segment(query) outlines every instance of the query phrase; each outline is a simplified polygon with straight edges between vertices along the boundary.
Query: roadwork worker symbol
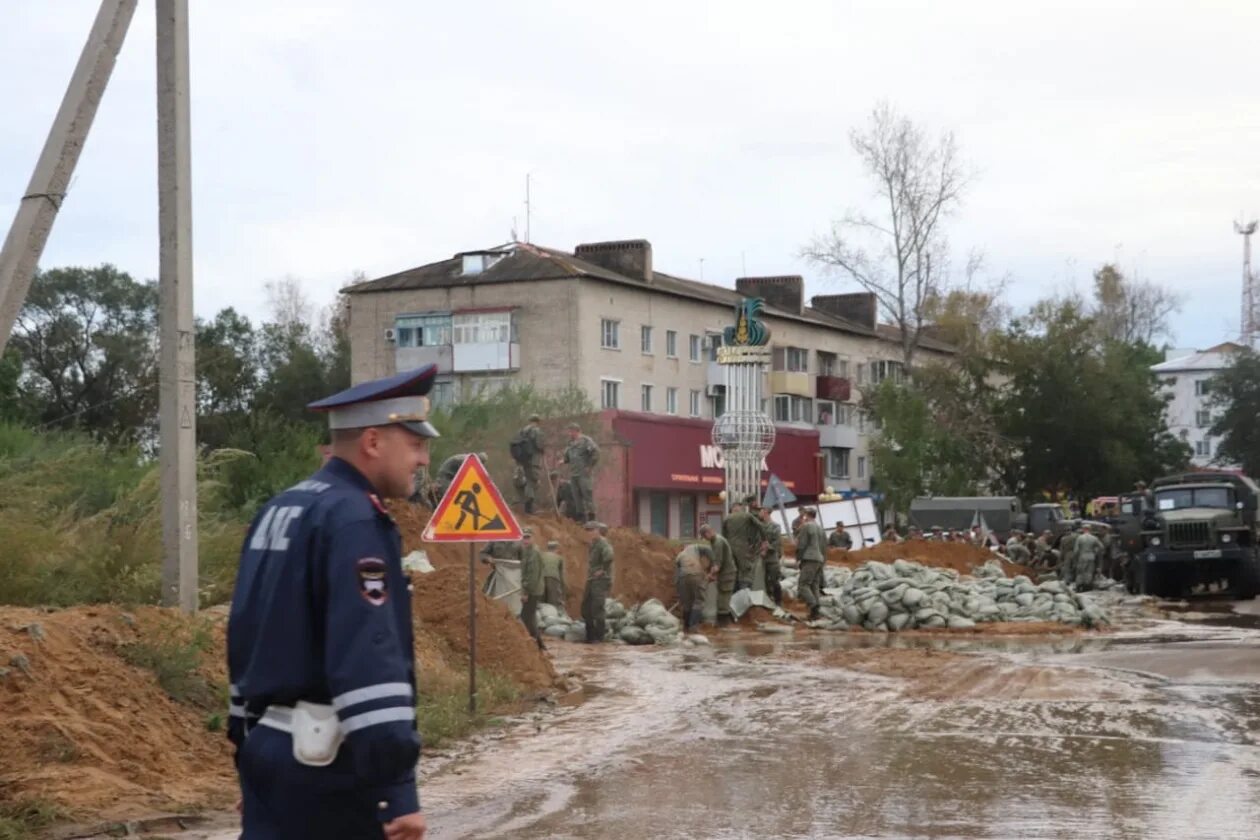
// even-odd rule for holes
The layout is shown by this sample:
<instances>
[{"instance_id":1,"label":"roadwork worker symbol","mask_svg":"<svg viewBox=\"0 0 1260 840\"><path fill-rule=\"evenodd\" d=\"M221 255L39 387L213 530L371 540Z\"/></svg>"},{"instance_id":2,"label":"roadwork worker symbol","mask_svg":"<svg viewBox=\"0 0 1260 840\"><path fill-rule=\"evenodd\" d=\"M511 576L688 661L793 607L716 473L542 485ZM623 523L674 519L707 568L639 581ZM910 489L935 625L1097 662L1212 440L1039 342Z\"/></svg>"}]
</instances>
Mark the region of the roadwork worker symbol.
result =
<instances>
[{"instance_id":1,"label":"roadwork worker symbol","mask_svg":"<svg viewBox=\"0 0 1260 840\"><path fill-rule=\"evenodd\" d=\"M521 539L521 529L484 467L476 456L469 454L430 519L422 538L427 541L512 541Z\"/></svg>"}]
</instances>

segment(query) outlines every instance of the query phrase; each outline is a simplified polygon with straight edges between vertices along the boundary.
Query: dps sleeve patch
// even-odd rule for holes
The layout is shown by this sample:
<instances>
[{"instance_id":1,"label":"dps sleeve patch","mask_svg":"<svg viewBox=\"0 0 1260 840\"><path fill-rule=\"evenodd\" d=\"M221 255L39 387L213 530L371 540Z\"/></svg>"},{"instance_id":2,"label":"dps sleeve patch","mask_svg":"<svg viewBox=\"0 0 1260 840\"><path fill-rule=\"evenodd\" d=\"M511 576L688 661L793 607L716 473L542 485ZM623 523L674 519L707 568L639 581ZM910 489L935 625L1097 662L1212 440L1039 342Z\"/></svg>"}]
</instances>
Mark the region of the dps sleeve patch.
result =
<instances>
[{"instance_id":1,"label":"dps sleeve patch","mask_svg":"<svg viewBox=\"0 0 1260 840\"><path fill-rule=\"evenodd\" d=\"M379 558L369 557L357 560L356 569L359 590L364 599L374 606L380 606L386 603L388 598L387 575L387 567L385 561Z\"/></svg>"}]
</instances>

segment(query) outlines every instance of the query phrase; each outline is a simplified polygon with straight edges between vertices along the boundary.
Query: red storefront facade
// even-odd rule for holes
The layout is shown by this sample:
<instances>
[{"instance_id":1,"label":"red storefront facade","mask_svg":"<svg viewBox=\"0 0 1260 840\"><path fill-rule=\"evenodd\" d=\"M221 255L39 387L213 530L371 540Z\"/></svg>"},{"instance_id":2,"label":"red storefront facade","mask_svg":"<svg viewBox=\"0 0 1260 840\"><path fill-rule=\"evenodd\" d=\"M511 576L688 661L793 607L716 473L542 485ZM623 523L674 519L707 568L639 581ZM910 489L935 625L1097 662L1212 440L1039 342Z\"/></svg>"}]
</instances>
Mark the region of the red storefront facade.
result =
<instances>
[{"instance_id":1,"label":"red storefront facade","mask_svg":"<svg viewBox=\"0 0 1260 840\"><path fill-rule=\"evenodd\" d=\"M723 504L718 494L723 490L722 453L711 443L712 421L624 411L605 411L600 414L605 443L596 489L600 518L612 525L633 527L677 539L693 539L701 523L720 519ZM763 484L771 472L779 476L794 494L804 500L813 500L821 490L821 454L817 429L778 427L774 446L766 460Z\"/></svg>"}]
</instances>

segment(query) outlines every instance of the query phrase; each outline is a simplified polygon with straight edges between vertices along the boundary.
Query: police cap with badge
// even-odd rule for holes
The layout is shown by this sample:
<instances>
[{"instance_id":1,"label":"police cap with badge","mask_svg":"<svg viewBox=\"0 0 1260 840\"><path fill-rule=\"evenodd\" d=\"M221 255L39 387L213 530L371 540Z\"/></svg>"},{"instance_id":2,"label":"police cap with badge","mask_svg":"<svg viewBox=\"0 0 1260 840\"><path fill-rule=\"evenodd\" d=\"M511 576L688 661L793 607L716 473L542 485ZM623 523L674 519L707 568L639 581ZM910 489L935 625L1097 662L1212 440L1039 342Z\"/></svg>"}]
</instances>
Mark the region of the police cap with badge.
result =
<instances>
[{"instance_id":1,"label":"police cap with badge","mask_svg":"<svg viewBox=\"0 0 1260 840\"><path fill-rule=\"evenodd\" d=\"M330 430L352 429L390 425L400 425L425 438L435 438L441 436L427 419L430 405L427 396L432 387L438 366L431 364L424 367L356 385L331 396L308 404L307 409L328 414Z\"/></svg>"}]
</instances>

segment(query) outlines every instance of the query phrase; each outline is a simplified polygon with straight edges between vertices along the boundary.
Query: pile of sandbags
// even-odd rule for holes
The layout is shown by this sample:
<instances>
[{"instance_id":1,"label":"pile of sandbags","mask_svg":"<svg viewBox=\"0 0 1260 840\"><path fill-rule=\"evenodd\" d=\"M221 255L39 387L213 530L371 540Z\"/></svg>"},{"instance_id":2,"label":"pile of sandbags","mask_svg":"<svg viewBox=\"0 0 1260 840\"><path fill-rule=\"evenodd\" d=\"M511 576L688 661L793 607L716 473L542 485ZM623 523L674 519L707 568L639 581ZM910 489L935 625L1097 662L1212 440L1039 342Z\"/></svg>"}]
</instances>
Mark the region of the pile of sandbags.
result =
<instances>
[{"instance_id":1,"label":"pile of sandbags","mask_svg":"<svg viewBox=\"0 0 1260 840\"><path fill-rule=\"evenodd\" d=\"M820 609L822 620L815 625L830 629L863 628L874 631L896 631L908 629L969 629L982 622L1053 622L1092 627L1109 621L1102 609L1073 593L1057 580L1036 583L1023 575L1007 579L996 561L979 568L976 576L962 576L954 570L932 568L899 559L892 564L870 561L846 576L847 569L835 569L837 586L826 586Z\"/></svg>"},{"instance_id":2,"label":"pile of sandbags","mask_svg":"<svg viewBox=\"0 0 1260 840\"><path fill-rule=\"evenodd\" d=\"M632 608L628 608L617 600L609 598L605 603L607 631L606 641L618 640L633 645L670 645L682 640L682 627L679 619L672 615L659 600L651 599ZM539 625L545 635L570 641L585 641L585 626L582 621L569 618L564 612L548 604L541 604L538 610Z\"/></svg>"}]
</instances>

